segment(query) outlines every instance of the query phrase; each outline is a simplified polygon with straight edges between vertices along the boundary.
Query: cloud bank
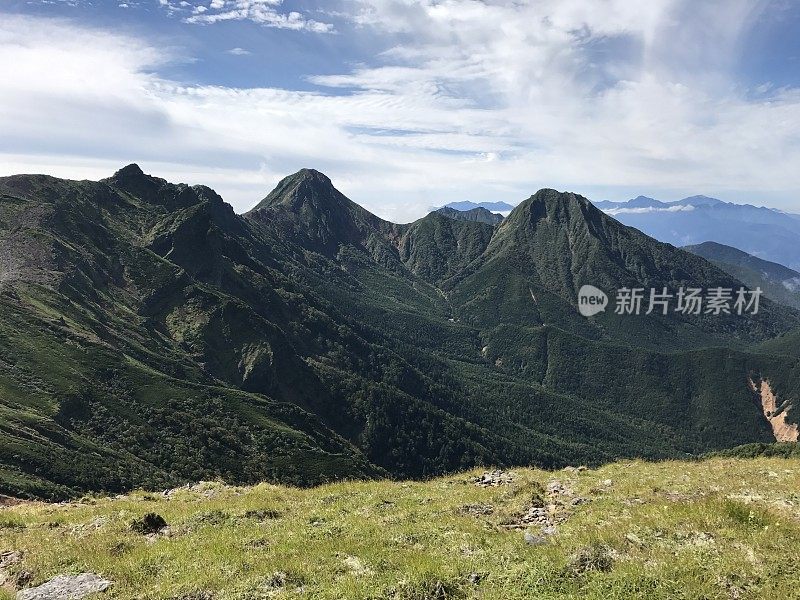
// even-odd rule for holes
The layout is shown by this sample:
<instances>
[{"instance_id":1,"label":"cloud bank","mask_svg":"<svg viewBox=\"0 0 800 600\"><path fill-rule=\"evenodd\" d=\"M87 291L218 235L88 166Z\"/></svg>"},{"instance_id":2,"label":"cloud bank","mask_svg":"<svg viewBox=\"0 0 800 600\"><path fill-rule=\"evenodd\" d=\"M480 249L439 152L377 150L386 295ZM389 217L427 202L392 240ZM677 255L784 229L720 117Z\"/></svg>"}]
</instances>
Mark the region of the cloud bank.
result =
<instances>
[{"instance_id":1,"label":"cloud bank","mask_svg":"<svg viewBox=\"0 0 800 600\"><path fill-rule=\"evenodd\" d=\"M788 199L800 193L800 173L792 166L800 162L800 90L787 88L756 92L738 84L731 61L739 50L743 33L765 7L764 1L714 0L653 0L643 5L623 0L540 0L535 2L476 0L347 0L335 14L341 26L388 41L370 60L329 75L306 74L317 91L187 85L158 74L172 61L184 59L183 50L70 21L4 15L0 21L0 160L4 172L39 170L63 175L102 176L130 159L163 176L213 185L240 211L252 206L282 175L308 165L326 171L344 192L383 217L401 221L419 217L431 206L462 199L519 201L545 186L590 193L596 190L681 190L687 193L775 192ZM287 16L278 0L217 0L193 4L182 18L208 27L221 20L261 20L265 25L326 33L334 28L316 27L307 15Z\"/></svg>"}]
</instances>

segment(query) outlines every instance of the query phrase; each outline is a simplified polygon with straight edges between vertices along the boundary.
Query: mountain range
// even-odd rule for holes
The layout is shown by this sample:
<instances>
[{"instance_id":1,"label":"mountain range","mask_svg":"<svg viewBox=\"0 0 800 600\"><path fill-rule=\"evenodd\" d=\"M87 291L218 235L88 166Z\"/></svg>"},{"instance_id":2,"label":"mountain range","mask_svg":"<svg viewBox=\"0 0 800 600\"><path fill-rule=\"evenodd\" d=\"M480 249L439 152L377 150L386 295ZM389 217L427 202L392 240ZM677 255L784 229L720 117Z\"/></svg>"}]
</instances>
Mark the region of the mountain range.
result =
<instances>
[{"instance_id":1,"label":"mountain range","mask_svg":"<svg viewBox=\"0 0 800 600\"><path fill-rule=\"evenodd\" d=\"M683 249L707 259L726 272L743 282L752 289L759 288L763 290L766 296L779 303L800 309L800 273L776 263L760 259L732 247L712 242L706 242L698 245L687 246Z\"/></svg>"},{"instance_id":2,"label":"mountain range","mask_svg":"<svg viewBox=\"0 0 800 600\"><path fill-rule=\"evenodd\" d=\"M500 223L504 218L502 214L492 212L487 209L482 207L478 207L467 210L461 210L449 207L442 207L436 211L450 218L458 220L475 221L496 225Z\"/></svg>"},{"instance_id":3,"label":"mountain range","mask_svg":"<svg viewBox=\"0 0 800 600\"><path fill-rule=\"evenodd\" d=\"M460 201L446 204L443 208L450 208L459 211L469 211L478 208L482 208L492 212L505 213L512 211L514 206L506 202L501 201L493 202L481 202L477 203L470 201Z\"/></svg>"},{"instance_id":4,"label":"mountain range","mask_svg":"<svg viewBox=\"0 0 800 600\"><path fill-rule=\"evenodd\" d=\"M800 272L800 215L788 213L769 208L743 204L735 204L704 196L694 196L674 202L664 202L643 196L624 202L599 201L593 204L623 223L636 228L657 239L678 246L695 245L710 241L736 248L758 258L784 265Z\"/></svg>"},{"instance_id":5,"label":"mountain range","mask_svg":"<svg viewBox=\"0 0 800 600\"><path fill-rule=\"evenodd\" d=\"M776 429L762 402L768 389L791 430L800 419L794 407L800 394L800 358L788 341L800 330L800 314L767 298L756 315L617 314L611 309L587 319L577 313L578 291L588 283L610 293L620 288L741 287L743 282L701 257L655 240L603 213L581 196L544 188L520 204L498 225L436 211L408 225L386 222L345 197L324 174L307 168L286 178L249 212L239 216L209 187L170 183L130 165L101 181L71 181L34 174L0 178L0 430L0 494L60 498L92 490L113 491L219 478L238 484L268 480L307 485L343 478L424 477L477 465L534 465L551 468L630 457L658 458L686 456L748 443L775 441Z\"/></svg>"}]
</instances>

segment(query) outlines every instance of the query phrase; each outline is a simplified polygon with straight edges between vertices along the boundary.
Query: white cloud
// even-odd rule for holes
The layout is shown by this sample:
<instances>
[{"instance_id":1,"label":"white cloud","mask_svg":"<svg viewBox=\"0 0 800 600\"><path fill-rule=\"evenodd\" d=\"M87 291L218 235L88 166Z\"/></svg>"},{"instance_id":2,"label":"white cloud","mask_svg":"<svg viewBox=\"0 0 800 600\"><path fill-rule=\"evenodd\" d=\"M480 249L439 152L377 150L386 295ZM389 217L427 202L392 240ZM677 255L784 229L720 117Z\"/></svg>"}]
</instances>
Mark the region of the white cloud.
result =
<instances>
[{"instance_id":1,"label":"white cloud","mask_svg":"<svg viewBox=\"0 0 800 600\"><path fill-rule=\"evenodd\" d=\"M608 214L614 216L621 214L639 214L662 213L685 212L690 212L695 210L695 207L691 205L677 205L675 206L663 207L615 208L608 208L602 209Z\"/></svg>"},{"instance_id":2,"label":"white cloud","mask_svg":"<svg viewBox=\"0 0 800 600\"><path fill-rule=\"evenodd\" d=\"M184 18L185 22L199 24L212 24L225 21L251 21L267 27L295 30L304 30L319 33L331 33L335 30L332 25L311 19L296 11L282 12L280 8L284 0L212 0L211 4L201 3L181 3L191 7L191 15ZM175 3L168 0L159 0L170 11L176 12Z\"/></svg>"},{"instance_id":3,"label":"white cloud","mask_svg":"<svg viewBox=\"0 0 800 600\"><path fill-rule=\"evenodd\" d=\"M728 59L758 2L731 0L715 19L687 20L685 12L694 6L700 16L715 1L663 0L635 4L625 0L551 0L504 2L489 0L372 0L360 2L352 21L396 41L390 51L339 75L311 77L311 81L336 93L183 85L152 74L174 54L146 41L65 22L3 16L0 30L0 171L47 170L64 175L73 167L84 176L104 176L120 164L134 160L158 175L214 185L239 211L250 207L284 174L308 165L326 171L343 191L381 216L404 221L422 215L429 206L463 199L520 201L542 186L586 192L602 189L682 190L683 195L702 192L724 197L728 191L780 194L787 199L800 190L800 98L799 90L779 89L752 101L730 75ZM236 9L229 3L215 0L203 16ZM257 3L266 10L279 6L276 1ZM714 40L714 45L690 41L695 37Z\"/></svg>"},{"instance_id":4,"label":"white cloud","mask_svg":"<svg viewBox=\"0 0 800 600\"><path fill-rule=\"evenodd\" d=\"M227 53L236 56L245 56L253 54L249 51L245 49L239 47L235 47L227 51Z\"/></svg>"}]
</instances>

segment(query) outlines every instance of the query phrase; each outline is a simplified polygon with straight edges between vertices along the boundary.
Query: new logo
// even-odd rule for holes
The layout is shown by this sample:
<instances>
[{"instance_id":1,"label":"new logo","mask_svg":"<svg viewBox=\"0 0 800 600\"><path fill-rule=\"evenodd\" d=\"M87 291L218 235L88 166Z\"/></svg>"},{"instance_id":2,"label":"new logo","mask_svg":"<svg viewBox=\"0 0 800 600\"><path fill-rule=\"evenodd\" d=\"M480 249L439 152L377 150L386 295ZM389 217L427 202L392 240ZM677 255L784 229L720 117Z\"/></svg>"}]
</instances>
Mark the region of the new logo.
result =
<instances>
[{"instance_id":1,"label":"new logo","mask_svg":"<svg viewBox=\"0 0 800 600\"><path fill-rule=\"evenodd\" d=\"M579 291L578 296L578 309L581 315L585 317L590 317L605 311L609 301L608 296L601 290L591 285L583 285Z\"/></svg>"}]
</instances>

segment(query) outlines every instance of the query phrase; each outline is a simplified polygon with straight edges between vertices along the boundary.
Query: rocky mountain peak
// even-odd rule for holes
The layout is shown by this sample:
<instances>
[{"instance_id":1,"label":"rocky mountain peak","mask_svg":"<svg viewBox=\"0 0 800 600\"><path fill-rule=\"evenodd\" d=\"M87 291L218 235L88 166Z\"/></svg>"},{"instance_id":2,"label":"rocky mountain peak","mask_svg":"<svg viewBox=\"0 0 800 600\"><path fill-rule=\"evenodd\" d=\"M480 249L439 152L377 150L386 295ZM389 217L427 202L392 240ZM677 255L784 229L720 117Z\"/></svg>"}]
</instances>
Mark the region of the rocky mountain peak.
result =
<instances>
[{"instance_id":1,"label":"rocky mountain peak","mask_svg":"<svg viewBox=\"0 0 800 600\"><path fill-rule=\"evenodd\" d=\"M120 180L143 177L145 174L137 163L132 163L118 170L113 176L114 179Z\"/></svg>"},{"instance_id":2,"label":"rocky mountain peak","mask_svg":"<svg viewBox=\"0 0 800 600\"><path fill-rule=\"evenodd\" d=\"M129 193L134 196L142 198L150 201L154 201L158 194L159 190L165 182L157 178L152 177L144 173L138 164L132 163L120 169L111 177L103 181L111 186Z\"/></svg>"},{"instance_id":3,"label":"rocky mountain peak","mask_svg":"<svg viewBox=\"0 0 800 600\"><path fill-rule=\"evenodd\" d=\"M501 225L501 230L536 227L539 221L546 220L550 226L567 226L576 222L597 222L603 218L602 213L587 200L579 195L567 192L560 192L554 189L544 188L539 191L516 207Z\"/></svg>"},{"instance_id":4,"label":"rocky mountain peak","mask_svg":"<svg viewBox=\"0 0 800 600\"><path fill-rule=\"evenodd\" d=\"M305 205L310 204L313 208L342 207L349 202L333 185L330 179L325 174L313 169L305 168L282 179L273 191L268 194L262 201L253 208L251 212L255 212L266 208L280 206L297 211Z\"/></svg>"},{"instance_id":5,"label":"rocky mountain peak","mask_svg":"<svg viewBox=\"0 0 800 600\"><path fill-rule=\"evenodd\" d=\"M390 228L389 224L349 199L337 189L326 175L314 169L302 169L280 181L274 190L269 194L247 214L255 219L270 222L281 227L286 235L304 247L328 255L335 255L342 244L363 245L372 233Z\"/></svg>"}]
</instances>

